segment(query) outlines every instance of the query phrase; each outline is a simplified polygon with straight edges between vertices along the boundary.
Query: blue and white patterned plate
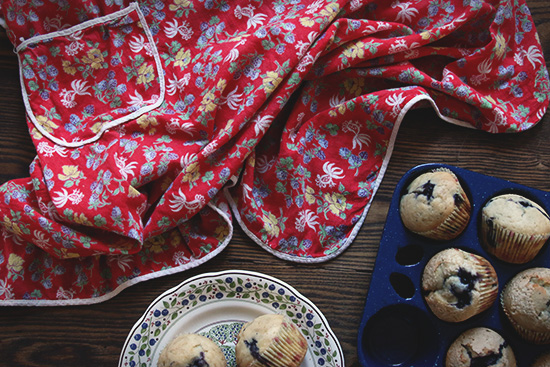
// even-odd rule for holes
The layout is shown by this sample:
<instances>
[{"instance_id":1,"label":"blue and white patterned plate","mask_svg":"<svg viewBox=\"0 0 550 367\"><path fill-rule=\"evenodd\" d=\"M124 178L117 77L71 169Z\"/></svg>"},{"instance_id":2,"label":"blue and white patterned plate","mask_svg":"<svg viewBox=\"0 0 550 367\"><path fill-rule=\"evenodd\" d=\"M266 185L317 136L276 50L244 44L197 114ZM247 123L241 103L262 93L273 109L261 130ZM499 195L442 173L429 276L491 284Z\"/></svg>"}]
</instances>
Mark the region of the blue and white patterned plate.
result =
<instances>
[{"instance_id":1,"label":"blue and white patterned plate","mask_svg":"<svg viewBox=\"0 0 550 367\"><path fill-rule=\"evenodd\" d=\"M189 279L159 296L147 309L131 330L122 349L118 367L156 367L160 352L173 338L182 333L198 333L209 337L220 345L228 362L228 367L236 367L234 349L238 333L243 323L250 321L263 314L270 313L286 314L296 323L308 342L309 348L301 367L313 367L318 366L345 367L343 352L340 345L324 316L316 306L292 287L278 279L261 273L239 270L231 270L222 272L202 274Z\"/></svg>"}]
</instances>

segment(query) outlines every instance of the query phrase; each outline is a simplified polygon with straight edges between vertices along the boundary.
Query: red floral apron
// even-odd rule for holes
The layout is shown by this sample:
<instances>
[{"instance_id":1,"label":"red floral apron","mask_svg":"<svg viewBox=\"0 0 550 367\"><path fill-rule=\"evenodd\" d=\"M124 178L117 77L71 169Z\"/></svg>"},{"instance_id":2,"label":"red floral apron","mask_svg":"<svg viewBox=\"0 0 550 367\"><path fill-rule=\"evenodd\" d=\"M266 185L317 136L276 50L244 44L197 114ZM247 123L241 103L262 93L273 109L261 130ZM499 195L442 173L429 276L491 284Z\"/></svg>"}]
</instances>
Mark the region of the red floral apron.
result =
<instances>
[{"instance_id":1,"label":"red floral apron","mask_svg":"<svg viewBox=\"0 0 550 367\"><path fill-rule=\"evenodd\" d=\"M496 133L524 131L540 121L548 104L549 79L537 35L528 9L523 1L441 0L388 1L384 0L246 1L200 0L144 0L134 4L124 0L8 0L1 2L2 18L20 63L21 88L29 129L38 154L30 166L30 177L7 182L0 186L0 305L53 305L97 303L109 298L134 283L196 267L220 253L231 240L234 219L255 242L277 257L299 262L319 262L334 258L347 248L359 231L388 163L397 131L405 113L414 106L431 105L446 122Z\"/></svg>"}]
</instances>

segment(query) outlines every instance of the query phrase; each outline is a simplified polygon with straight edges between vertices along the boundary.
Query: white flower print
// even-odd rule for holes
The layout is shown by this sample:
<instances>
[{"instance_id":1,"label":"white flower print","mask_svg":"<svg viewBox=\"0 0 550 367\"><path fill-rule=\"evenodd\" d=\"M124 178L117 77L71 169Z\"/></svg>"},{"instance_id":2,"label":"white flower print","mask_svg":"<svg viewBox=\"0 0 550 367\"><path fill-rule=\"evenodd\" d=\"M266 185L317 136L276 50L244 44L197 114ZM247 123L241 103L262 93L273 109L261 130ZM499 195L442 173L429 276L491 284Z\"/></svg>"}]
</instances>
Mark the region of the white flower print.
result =
<instances>
[{"instance_id":1,"label":"white flower print","mask_svg":"<svg viewBox=\"0 0 550 367\"><path fill-rule=\"evenodd\" d=\"M173 261L178 265L183 265L189 262L190 258L186 256L184 252L182 251L174 253L173 257Z\"/></svg>"},{"instance_id":2,"label":"white flower print","mask_svg":"<svg viewBox=\"0 0 550 367\"><path fill-rule=\"evenodd\" d=\"M520 47L517 52L514 56L514 61L520 65L524 65L524 58L526 58L530 63L535 70L537 63L542 64L543 60L543 56L539 49L535 45L531 45L527 51Z\"/></svg>"},{"instance_id":3,"label":"white flower print","mask_svg":"<svg viewBox=\"0 0 550 367\"><path fill-rule=\"evenodd\" d=\"M257 115L253 121L255 125L254 124L254 128L256 135L256 136L260 134L264 134L266 129L269 127L274 117L270 115L262 116Z\"/></svg>"},{"instance_id":4,"label":"white flower print","mask_svg":"<svg viewBox=\"0 0 550 367\"><path fill-rule=\"evenodd\" d=\"M342 130L344 132L352 132L354 135L352 142L353 144L352 149L354 149L358 146L361 150L364 143L368 146L370 142L370 135L360 132L360 125L359 121L353 121L349 120L344 122Z\"/></svg>"},{"instance_id":5,"label":"white flower print","mask_svg":"<svg viewBox=\"0 0 550 367\"><path fill-rule=\"evenodd\" d=\"M240 102L241 104L243 93L237 94L238 86L232 91L231 92L230 91L226 97L222 97L222 103L220 104L227 104L228 107L233 110L237 110L239 107Z\"/></svg>"},{"instance_id":6,"label":"white flower print","mask_svg":"<svg viewBox=\"0 0 550 367\"><path fill-rule=\"evenodd\" d=\"M72 108L76 106L75 99L77 95L92 95L87 91L90 87L86 85L87 81L75 80L71 83L72 90L68 90L64 88L60 93L61 98L62 97L61 101L64 106L68 108Z\"/></svg>"},{"instance_id":7,"label":"white flower print","mask_svg":"<svg viewBox=\"0 0 550 367\"><path fill-rule=\"evenodd\" d=\"M242 19L243 15L244 16L250 19L247 20L247 29L256 27L262 25L263 21L266 19L267 15L261 13L257 14L253 14L255 9L251 4L245 7L238 5L235 9L234 13L237 19Z\"/></svg>"},{"instance_id":8,"label":"white flower print","mask_svg":"<svg viewBox=\"0 0 550 367\"><path fill-rule=\"evenodd\" d=\"M167 131L171 134L173 134L180 130L187 134L192 136L194 131L196 130L194 124L191 122L182 122L182 120L178 118L172 118L171 117L170 122L167 126Z\"/></svg>"},{"instance_id":9,"label":"white flower print","mask_svg":"<svg viewBox=\"0 0 550 367\"><path fill-rule=\"evenodd\" d=\"M34 230L33 233L34 234L33 243L38 246L42 248L46 248L51 246L50 241L49 243L50 236L46 236L44 232L38 230Z\"/></svg>"},{"instance_id":10,"label":"white flower print","mask_svg":"<svg viewBox=\"0 0 550 367\"><path fill-rule=\"evenodd\" d=\"M398 13L396 20L396 21L411 22L413 18L414 17L418 14L418 10L415 8L411 8L411 2L401 3L399 2L391 4L392 8L396 8L397 7L401 9Z\"/></svg>"},{"instance_id":11,"label":"white flower print","mask_svg":"<svg viewBox=\"0 0 550 367\"><path fill-rule=\"evenodd\" d=\"M318 13L319 11L323 6L323 1L321 0L317 0L312 3L313 4L308 5L306 13L307 14L313 15Z\"/></svg>"},{"instance_id":12,"label":"white flower print","mask_svg":"<svg viewBox=\"0 0 550 367\"><path fill-rule=\"evenodd\" d=\"M335 163L325 162L323 166L324 175L317 175L316 182L317 186L321 188L327 187L334 187L336 184L333 179L342 179L346 176L342 174L344 171L340 168L335 166Z\"/></svg>"},{"instance_id":13,"label":"white flower print","mask_svg":"<svg viewBox=\"0 0 550 367\"><path fill-rule=\"evenodd\" d=\"M13 292L11 283L6 279L2 280L0 280L0 296L3 296L3 299L10 299L14 298L14 294Z\"/></svg>"},{"instance_id":14,"label":"white flower print","mask_svg":"<svg viewBox=\"0 0 550 367\"><path fill-rule=\"evenodd\" d=\"M188 201L185 195L180 188L178 191L178 194L172 194L173 198L170 201L170 207L174 212L178 212L185 208L192 212L197 210L204 206L205 202L204 196L196 194L194 200Z\"/></svg>"},{"instance_id":15,"label":"white flower print","mask_svg":"<svg viewBox=\"0 0 550 367\"><path fill-rule=\"evenodd\" d=\"M188 40L193 36L193 31L190 26L189 22L185 21L180 25L176 19L171 22L167 22L167 26L165 29L166 36L169 38L174 38L179 34L184 40Z\"/></svg>"},{"instance_id":16,"label":"white flower print","mask_svg":"<svg viewBox=\"0 0 550 367\"><path fill-rule=\"evenodd\" d=\"M153 49L152 45L148 42L145 42L143 35L139 35L139 37L134 35L132 41L129 42L129 46L132 52L137 53L141 52L144 48L146 50L146 54L150 56L154 55L153 54Z\"/></svg>"},{"instance_id":17,"label":"white flower print","mask_svg":"<svg viewBox=\"0 0 550 367\"><path fill-rule=\"evenodd\" d=\"M232 62L238 59L239 57L239 52L237 48L235 47L236 48L232 48L229 53L224 59L225 62Z\"/></svg>"},{"instance_id":18,"label":"white flower print","mask_svg":"<svg viewBox=\"0 0 550 367\"><path fill-rule=\"evenodd\" d=\"M403 93L398 93L400 94L393 94L386 98L386 104L387 104L392 107L392 111L391 114L393 117L397 117L401 109L400 108L401 105L405 100L404 96L403 98Z\"/></svg>"},{"instance_id":19,"label":"white flower print","mask_svg":"<svg viewBox=\"0 0 550 367\"><path fill-rule=\"evenodd\" d=\"M255 167L258 172L263 174L264 173L268 171L274 165L275 161L275 159L269 160L269 162L267 158L264 154L256 159Z\"/></svg>"},{"instance_id":20,"label":"white flower print","mask_svg":"<svg viewBox=\"0 0 550 367\"><path fill-rule=\"evenodd\" d=\"M191 77L190 73L186 73L183 77L178 79L176 75L173 75L174 79L169 79L167 85L167 92L169 95L173 95L177 92L181 93L188 84Z\"/></svg>"},{"instance_id":21,"label":"white flower print","mask_svg":"<svg viewBox=\"0 0 550 367\"><path fill-rule=\"evenodd\" d=\"M37 151L42 154L46 157L52 157L55 153L62 157L66 157L68 153L66 149L66 148L56 145L50 146L47 142L43 141L38 144Z\"/></svg>"},{"instance_id":22,"label":"white flower print","mask_svg":"<svg viewBox=\"0 0 550 367\"><path fill-rule=\"evenodd\" d=\"M79 191L78 189L74 189L70 195L65 188L62 188L62 191L57 191L54 193L58 196L53 198L53 203L59 208L61 208L66 205L69 200L73 205L79 204L84 197L84 194Z\"/></svg>"},{"instance_id":23,"label":"white flower print","mask_svg":"<svg viewBox=\"0 0 550 367\"><path fill-rule=\"evenodd\" d=\"M489 79L486 74L490 73L492 69L492 59L489 58L478 64L477 69L480 74L475 75L471 77L471 83L474 85L478 85L485 81L489 80Z\"/></svg>"},{"instance_id":24,"label":"white flower print","mask_svg":"<svg viewBox=\"0 0 550 367\"><path fill-rule=\"evenodd\" d=\"M128 175L132 175L134 174L133 169L137 167L137 162L126 163L127 159L127 158L123 157L119 157L117 152L115 152L114 157L117 168L118 168L121 175L124 179L125 180L127 180L128 176Z\"/></svg>"},{"instance_id":25,"label":"white flower print","mask_svg":"<svg viewBox=\"0 0 550 367\"><path fill-rule=\"evenodd\" d=\"M66 300L73 299L75 291L67 290L66 291L63 287L59 287L56 294L56 298Z\"/></svg>"},{"instance_id":26,"label":"white flower print","mask_svg":"<svg viewBox=\"0 0 550 367\"><path fill-rule=\"evenodd\" d=\"M112 263L116 261L117 266L123 271L125 271L131 269L131 264L134 258L130 255L118 255L116 256L109 256L108 259L108 263Z\"/></svg>"},{"instance_id":27,"label":"white flower print","mask_svg":"<svg viewBox=\"0 0 550 367\"><path fill-rule=\"evenodd\" d=\"M301 211L295 221L295 228L300 232L304 232L306 226L314 230L315 230L315 225L320 224L316 221L319 217L311 210L307 209Z\"/></svg>"}]
</instances>

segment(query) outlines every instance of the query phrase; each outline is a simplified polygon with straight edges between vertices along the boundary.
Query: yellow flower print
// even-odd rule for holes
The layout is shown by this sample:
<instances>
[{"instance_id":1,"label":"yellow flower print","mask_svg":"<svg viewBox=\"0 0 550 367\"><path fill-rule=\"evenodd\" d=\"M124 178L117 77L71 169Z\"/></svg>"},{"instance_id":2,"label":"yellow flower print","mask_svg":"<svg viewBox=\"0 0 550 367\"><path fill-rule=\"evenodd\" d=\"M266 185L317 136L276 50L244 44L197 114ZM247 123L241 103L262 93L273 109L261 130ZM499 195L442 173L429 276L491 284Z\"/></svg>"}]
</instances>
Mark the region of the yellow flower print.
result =
<instances>
[{"instance_id":1,"label":"yellow flower print","mask_svg":"<svg viewBox=\"0 0 550 367\"><path fill-rule=\"evenodd\" d=\"M42 126L47 132L52 133L55 128L56 130L59 126L52 121L52 120L45 116L41 115L40 115L36 117L36 119L40 126Z\"/></svg>"},{"instance_id":2,"label":"yellow flower print","mask_svg":"<svg viewBox=\"0 0 550 367\"><path fill-rule=\"evenodd\" d=\"M8 262L7 267L8 271L16 273L20 273L23 269L24 260L19 256L13 253L11 253L8 258Z\"/></svg>"},{"instance_id":3,"label":"yellow flower print","mask_svg":"<svg viewBox=\"0 0 550 367\"><path fill-rule=\"evenodd\" d=\"M209 112L213 111L216 107L217 105L215 101L215 95L213 91L208 91L203 97L201 104L199 107L199 111L204 112Z\"/></svg>"},{"instance_id":4,"label":"yellow flower print","mask_svg":"<svg viewBox=\"0 0 550 367\"><path fill-rule=\"evenodd\" d=\"M192 3L188 0L174 0L174 3L169 5L169 9L172 11L176 11L180 8L186 9L187 7L188 9L191 4Z\"/></svg>"},{"instance_id":5,"label":"yellow flower print","mask_svg":"<svg viewBox=\"0 0 550 367\"><path fill-rule=\"evenodd\" d=\"M266 93L266 94L270 94L278 85L281 81L282 79L276 71L267 71L266 76L263 80L263 87Z\"/></svg>"},{"instance_id":6,"label":"yellow flower print","mask_svg":"<svg viewBox=\"0 0 550 367\"><path fill-rule=\"evenodd\" d=\"M226 80L224 79L220 79L217 84L216 88L221 92L224 90L227 84Z\"/></svg>"},{"instance_id":7,"label":"yellow flower print","mask_svg":"<svg viewBox=\"0 0 550 367\"><path fill-rule=\"evenodd\" d=\"M362 94L363 88L365 84L365 79L363 78L350 78L345 80L344 85L345 89L356 96L358 96Z\"/></svg>"},{"instance_id":8,"label":"yellow flower print","mask_svg":"<svg viewBox=\"0 0 550 367\"><path fill-rule=\"evenodd\" d=\"M152 65L144 64L142 64L138 70L137 83L138 84L146 84L151 82L155 77L154 69Z\"/></svg>"},{"instance_id":9,"label":"yellow flower print","mask_svg":"<svg viewBox=\"0 0 550 367\"><path fill-rule=\"evenodd\" d=\"M83 57L82 60L84 63L89 64L92 68L97 70L98 69L103 68L104 59L103 55L99 49L95 48L88 51L86 56Z\"/></svg>"},{"instance_id":10,"label":"yellow flower print","mask_svg":"<svg viewBox=\"0 0 550 367\"><path fill-rule=\"evenodd\" d=\"M222 241L227 238L227 237L229 234L229 228L227 225L223 225L222 226L218 226L215 230L216 238L218 241Z\"/></svg>"},{"instance_id":11,"label":"yellow flower print","mask_svg":"<svg viewBox=\"0 0 550 367\"><path fill-rule=\"evenodd\" d=\"M324 16L335 16L340 10L340 8L338 4L334 3L330 4L328 4L325 8L320 11L320 14Z\"/></svg>"},{"instance_id":12,"label":"yellow flower print","mask_svg":"<svg viewBox=\"0 0 550 367\"><path fill-rule=\"evenodd\" d=\"M357 42L351 44L347 46L343 52L344 55L349 58L353 59L358 58L363 59L364 57L365 44L361 41L357 41Z\"/></svg>"},{"instance_id":13,"label":"yellow flower print","mask_svg":"<svg viewBox=\"0 0 550 367\"><path fill-rule=\"evenodd\" d=\"M159 235L149 239L144 245L144 247L148 248L150 251L156 254L163 252L163 247L162 247L165 242L163 235Z\"/></svg>"},{"instance_id":14,"label":"yellow flower print","mask_svg":"<svg viewBox=\"0 0 550 367\"><path fill-rule=\"evenodd\" d=\"M305 199L309 204L313 204L315 202L315 198L314 193L315 195L315 190L309 186L306 188Z\"/></svg>"},{"instance_id":15,"label":"yellow flower print","mask_svg":"<svg viewBox=\"0 0 550 367\"><path fill-rule=\"evenodd\" d=\"M146 115L142 115L137 119L137 123L141 128L146 129L154 126L158 126L159 122L157 121L156 117Z\"/></svg>"},{"instance_id":16,"label":"yellow flower print","mask_svg":"<svg viewBox=\"0 0 550 367\"><path fill-rule=\"evenodd\" d=\"M421 37L423 40L427 40L431 38L431 32L429 31L425 31L421 33L420 32Z\"/></svg>"},{"instance_id":17,"label":"yellow flower print","mask_svg":"<svg viewBox=\"0 0 550 367\"><path fill-rule=\"evenodd\" d=\"M73 221L78 224L86 225L87 226L91 226L93 225L86 217L83 213L78 214L80 215L76 215L73 217Z\"/></svg>"},{"instance_id":18,"label":"yellow flower print","mask_svg":"<svg viewBox=\"0 0 550 367\"><path fill-rule=\"evenodd\" d=\"M337 193L333 193L331 194L327 193L323 196L328 204L329 204L329 208L334 215L339 216L343 213L346 208L346 199L343 194Z\"/></svg>"},{"instance_id":19,"label":"yellow flower print","mask_svg":"<svg viewBox=\"0 0 550 367\"><path fill-rule=\"evenodd\" d=\"M103 121L99 121L93 124L91 128L90 128L92 132L96 134L102 129L104 123Z\"/></svg>"},{"instance_id":20,"label":"yellow flower print","mask_svg":"<svg viewBox=\"0 0 550 367\"><path fill-rule=\"evenodd\" d=\"M179 50L180 51L176 54L174 66L178 66L182 68L182 69L188 65L190 63L191 59L191 54L189 50L184 50L183 48Z\"/></svg>"},{"instance_id":21,"label":"yellow flower print","mask_svg":"<svg viewBox=\"0 0 550 367\"><path fill-rule=\"evenodd\" d=\"M198 162L194 162L187 165L184 171L184 174L182 180L183 182L187 182L191 183L199 179L200 175L200 166Z\"/></svg>"},{"instance_id":22,"label":"yellow flower print","mask_svg":"<svg viewBox=\"0 0 550 367\"><path fill-rule=\"evenodd\" d=\"M129 186L128 189L128 197L131 198L139 197L142 194L139 191L132 186Z\"/></svg>"},{"instance_id":23,"label":"yellow flower print","mask_svg":"<svg viewBox=\"0 0 550 367\"><path fill-rule=\"evenodd\" d=\"M19 236L23 234L22 230L20 228L16 223L12 222L10 218L8 216L4 216L3 224L6 229Z\"/></svg>"},{"instance_id":24,"label":"yellow flower print","mask_svg":"<svg viewBox=\"0 0 550 367\"><path fill-rule=\"evenodd\" d=\"M502 59L506 52L507 44L505 39L503 35L502 35L499 31L495 37L495 45L493 51L494 51L497 58Z\"/></svg>"},{"instance_id":25,"label":"yellow flower print","mask_svg":"<svg viewBox=\"0 0 550 367\"><path fill-rule=\"evenodd\" d=\"M73 66L69 60L63 60L62 63L62 65L64 72L70 75L75 75L77 70L75 66Z\"/></svg>"},{"instance_id":26,"label":"yellow flower print","mask_svg":"<svg viewBox=\"0 0 550 367\"><path fill-rule=\"evenodd\" d=\"M74 179L78 179L80 176L80 172L77 165L63 165L62 168L63 174L58 174L58 178L63 181L71 180Z\"/></svg>"},{"instance_id":27,"label":"yellow flower print","mask_svg":"<svg viewBox=\"0 0 550 367\"><path fill-rule=\"evenodd\" d=\"M263 228L270 236L275 237L279 236L280 232L280 229L278 225L278 221L276 217L271 213L264 213L262 217L264 224Z\"/></svg>"},{"instance_id":28,"label":"yellow flower print","mask_svg":"<svg viewBox=\"0 0 550 367\"><path fill-rule=\"evenodd\" d=\"M308 17L303 17L305 18L300 18L300 23L305 27L312 27L315 23L315 21Z\"/></svg>"}]
</instances>

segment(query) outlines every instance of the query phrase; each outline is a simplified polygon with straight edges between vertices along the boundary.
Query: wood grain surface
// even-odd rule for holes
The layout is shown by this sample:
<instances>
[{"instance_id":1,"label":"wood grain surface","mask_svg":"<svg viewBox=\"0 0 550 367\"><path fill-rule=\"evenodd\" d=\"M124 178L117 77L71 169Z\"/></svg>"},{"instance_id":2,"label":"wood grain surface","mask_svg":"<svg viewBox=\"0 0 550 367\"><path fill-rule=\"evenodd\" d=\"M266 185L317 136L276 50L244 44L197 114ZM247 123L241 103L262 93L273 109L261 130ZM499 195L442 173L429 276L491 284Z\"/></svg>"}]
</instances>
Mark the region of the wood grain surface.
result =
<instances>
[{"instance_id":1,"label":"wood grain surface","mask_svg":"<svg viewBox=\"0 0 550 367\"><path fill-rule=\"evenodd\" d=\"M116 366L124 342L131 328L148 306L159 294L192 276L206 272L233 269L242 269L266 273L287 282L316 304L326 317L342 345L347 367L358 367L357 346L357 333L389 204L395 186L402 175L418 164L437 162L448 164L509 180L550 192L550 115L546 115L538 125L523 133L495 135L452 125L440 120L432 110L415 110L406 116L398 134L393 154L388 169L361 230L354 242L346 251L335 259L321 264L308 265L291 263L274 257L252 242L236 224L234 239L223 252L212 260L194 269L181 273L143 282L126 289L112 299L96 305L67 307L0 307L0 366ZM2 32L0 41L0 183L15 178L28 177L28 165L36 154L28 132L21 95L17 61L10 43ZM545 53L546 63L550 65L550 5L547 0L529 0L529 4Z\"/></svg>"}]
</instances>

